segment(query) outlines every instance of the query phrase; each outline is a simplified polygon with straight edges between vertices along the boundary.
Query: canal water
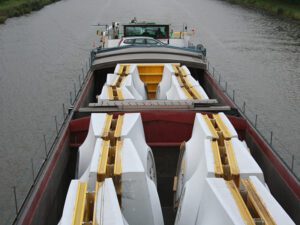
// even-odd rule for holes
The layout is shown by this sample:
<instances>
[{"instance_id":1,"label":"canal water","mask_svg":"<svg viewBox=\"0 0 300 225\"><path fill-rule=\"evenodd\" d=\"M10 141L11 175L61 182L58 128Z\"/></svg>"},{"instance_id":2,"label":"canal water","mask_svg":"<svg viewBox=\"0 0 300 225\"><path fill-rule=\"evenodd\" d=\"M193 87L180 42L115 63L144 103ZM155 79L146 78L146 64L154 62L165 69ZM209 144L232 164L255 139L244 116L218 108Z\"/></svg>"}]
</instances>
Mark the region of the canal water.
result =
<instances>
[{"instance_id":1,"label":"canal water","mask_svg":"<svg viewBox=\"0 0 300 225\"><path fill-rule=\"evenodd\" d=\"M48 6L41 10L25 16L7 20L6 25L0 25L0 191L0 224L6 224L10 222L15 210L12 187L16 185L17 201L19 207L32 182L33 178L45 157L45 150L42 135L46 135L48 148L55 131L55 115L60 122L63 114L62 104L69 105L69 94L74 88L74 83L78 86L78 77L87 60L96 37L96 26L91 26L98 23L107 24L113 21L127 22L135 16L140 20L147 20L172 24L178 31L185 24L196 30L195 39L207 48L209 61L215 68L217 80L221 74L221 84L228 82L228 91L231 95L234 87L236 101L241 105L246 101L246 114L253 120L258 113L258 126L268 138L273 131L273 141L281 155L291 164L290 153L295 155L294 172L300 175L300 151L299 147L300 131L300 22L279 19L250 9L217 0L189 0L185 1L163 0L142 1L138 0L64 0Z\"/></svg>"}]
</instances>

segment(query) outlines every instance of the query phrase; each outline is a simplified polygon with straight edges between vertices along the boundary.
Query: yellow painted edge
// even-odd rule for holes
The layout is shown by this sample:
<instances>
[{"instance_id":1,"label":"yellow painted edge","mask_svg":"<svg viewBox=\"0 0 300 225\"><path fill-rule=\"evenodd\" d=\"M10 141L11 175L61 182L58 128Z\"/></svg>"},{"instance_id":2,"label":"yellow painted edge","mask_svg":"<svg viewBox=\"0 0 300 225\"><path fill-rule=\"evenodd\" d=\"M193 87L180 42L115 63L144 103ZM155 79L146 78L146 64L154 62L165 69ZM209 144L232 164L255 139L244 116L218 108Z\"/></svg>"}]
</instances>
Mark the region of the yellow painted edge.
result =
<instances>
[{"instance_id":1,"label":"yellow painted edge","mask_svg":"<svg viewBox=\"0 0 300 225\"><path fill-rule=\"evenodd\" d=\"M234 182L232 181L226 181L226 183L237 205L239 209L241 215L245 223L245 224L250 225L255 225L255 223L246 205L243 200L242 196L240 195L239 191L236 186Z\"/></svg>"},{"instance_id":2,"label":"yellow painted edge","mask_svg":"<svg viewBox=\"0 0 300 225\"><path fill-rule=\"evenodd\" d=\"M98 193L100 189L101 188L103 183L101 182L96 182L95 192L94 199L94 203L93 216L93 220L92 225L98 225L97 221L96 220L97 207L97 203Z\"/></svg>"},{"instance_id":3,"label":"yellow painted edge","mask_svg":"<svg viewBox=\"0 0 300 225\"><path fill-rule=\"evenodd\" d=\"M120 88L116 88L117 92L118 100L124 100L124 95L123 97L122 89Z\"/></svg>"},{"instance_id":4,"label":"yellow painted edge","mask_svg":"<svg viewBox=\"0 0 300 225\"><path fill-rule=\"evenodd\" d=\"M191 87L190 90L197 99L201 100L202 98L201 94L193 87Z\"/></svg>"},{"instance_id":5,"label":"yellow painted edge","mask_svg":"<svg viewBox=\"0 0 300 225\"><path fill-rule=\"evenodd\" d=\"M105 125L102 133L102 137L107 137L109 134L109 132L111 124L113 117L113 115L106 114Z\"/></svg>"},{"instance_id":6,"label":"yellow painted edge","mask_svg":"<svg viewBox=\"0 0 300 225\"><path fill-rule=\"evenodd\" d=\"M107 164L109 149L110 142L108 139L107 141L103 140L102 148L102 152L100 162L98 165L97 175L102 178L105 177L106 174Z\"/></svg>"},{"instance_id":7,"label":"yellow painted edge","mask_svg":"<svg viewBox=\"0 0 300 225\"><path fill-rule=\"evenodd\" d=\"M113 93L113 88L110 86L108 86L108 96L109 100L114 100Z\"/></svg>"},{"instance_id":8,"label":"yellow painted edge","mask_svg":"<svg viewBox=\"0 0 300 225\"><path fill-rule=\"evenodd\" d=\"M217 141L211 141L211 145L214 158L214 162L215 176L218 177L223 177L224 173L222 164L221 159L219 148Z\"/></svg>"},{"instance_id":9,"label":"yellow painted edge","mask_svg":"<svg viewBox=\"0 0 300 225\"><path fill-rule=\"evenodd\" d=\"M114 135L115 138L117 138L121 137L122 126L123 126L124 115L119 115L117 121L116 127Z\"/></svg>"},{"instance_id":10,"label":"yellow painted edge","mask_svg":"<svg viewBox=\"0 0 300 225\"><path fill-rule=\"evenodd\" d=\"M115 163L114 161L114 175L116 176L120 176L122 172L122 167L121 152L123 144L123 140L118 140L116 144Z\"/></svg>"},{"instance_id":11,"label":"yellow painted edge","mask_svg":"<svg viewBox=\"0 0 300 225\"><path fill-rule=\"evenodd\" d=\"M236 182L237 185L239 185L239 181L240 173L236 158L234 152L232 142L231 140L227 141L225 139L225 147L228 160L229 168L230 168L230 172L233 177L233 178Z\"/></svg>"},{"instance_id":12,"label":"yellow painted edge","mask_svg":"<svg viewBox=\"0 0 300 225\"><path fill-rule=\"evenodd\" d=\"M231 133L223 121L219 114L214 114L213 116L215 119L218 126L223 133L224 138L227 139L232 137L232 134Z\"/></svg>"},{"instance_id":13,"label":"yellow painted edge","mask_svg":"<svg viewBox=\"0 0 300 225\"><path fill-rule=\"evenodd\" d=\"M81 225L83 221L85 207L86 201L86 197L87 183L81 182L79 182L78 186L77 193L74 210L73 215L72 225Z\"/></svg>"},{"instance_id":14,"label":"yellow painted edge","mask_svg":"<svg viewBox=\"0 0 300 225\"><path fill-rule=\"evenodd\" d=\"M212 124L208 116L209 115L203 115L201 114L209 129L214 139L219 139L219 136Z\"/></svg>"},{"instance_id":15,"label":"yellow painted edge","mask_svg":"<svg viewBox=\"0 0 300 225\"><path fill-rule=\"evenodd\" d=\"M262 200L259 196L257 192L255 187L251 181L252 180L244 179L246 180L242 180L242 183L246 190L247 190L248 196L249 199L256 210L259 216L264 220L265 224L270 225L276 225L275 221L274 220L270 214Z\"/></svg>"}]
</instances>

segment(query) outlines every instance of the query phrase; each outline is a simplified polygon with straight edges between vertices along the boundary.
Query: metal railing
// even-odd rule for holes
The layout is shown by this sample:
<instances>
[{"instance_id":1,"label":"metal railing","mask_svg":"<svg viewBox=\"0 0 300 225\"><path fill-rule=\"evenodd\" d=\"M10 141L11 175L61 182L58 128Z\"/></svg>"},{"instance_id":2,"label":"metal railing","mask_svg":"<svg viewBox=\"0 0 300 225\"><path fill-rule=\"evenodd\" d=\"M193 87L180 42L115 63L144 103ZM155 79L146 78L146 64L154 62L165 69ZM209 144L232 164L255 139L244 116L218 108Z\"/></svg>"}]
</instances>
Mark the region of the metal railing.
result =
<instances>
[{"instance_id":1,"label":"metal railing","mask_svg":"<svg viewBox=\"0 0 300 225\"><path fill-rule=\"evenodd\" d=\"M72 117L73 113L74 105L78 99L88 78L88 72L92 64L91 57L87 63L86 61L85 68L81 69L80 73L78 76L78 81L74 83L74 90L69 92L69 102L65 104L64 102L62 105L62 114L61 121L56 114L53 118L54 126L52 135L48 135L44 134L41 135L41 142L31 156L28 157L30 166L28 166L27 170L24 170L23 177L24 182L17 185L14 185L9 193L12 193L5 199L8 199L5 204L5 208L0 209L0 216L1 220L0 224L16 224L19 218L20 214L24 207L28 199L30 198L35 186L41 177L47 164L49 159L53 153L61 135L69 121ZM41 150L45 153L42 159L39 157ZM69 107L67 108L67 104Z\"/></svg>"},{"instance_id":2,"label":"metal railing","mask_svg":"<svg viewBox=\"0 0 300 225\"><path fill-rule=\"evenodd\" d=\"M272 121L261 120L259 115L251 110L251 109L247 103L239 98L235 89L230 86L229 84L215 68L207 60L208 69L209 73L219 85L230 99L234 102L237 107L239 111L250 123L253 127L260 135L271 148L273 151L279 158L288 169L295 177L300 182L300 157L290 152L290 150L286 148L286 145L282 143L282 140L278 139L274 133L269 127L266 123Z\"/></svg>"}]
</instances>

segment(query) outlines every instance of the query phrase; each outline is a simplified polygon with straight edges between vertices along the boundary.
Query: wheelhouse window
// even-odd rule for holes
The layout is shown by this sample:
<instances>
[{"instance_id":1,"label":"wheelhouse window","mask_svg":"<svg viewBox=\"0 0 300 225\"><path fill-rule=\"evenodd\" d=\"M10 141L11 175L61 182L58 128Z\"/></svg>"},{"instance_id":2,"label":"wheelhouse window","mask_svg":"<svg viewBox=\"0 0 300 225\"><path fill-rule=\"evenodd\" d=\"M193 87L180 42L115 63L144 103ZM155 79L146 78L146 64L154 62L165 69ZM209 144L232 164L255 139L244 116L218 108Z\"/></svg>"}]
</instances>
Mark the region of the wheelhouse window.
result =
<instances>
[{"instance_id":1,"label":"wheelhouse window","mask_svg":"<svg viewBox=\"0 0 300 225\"><path fill-rule=\"evenodd\" d=\"M169 37L169 25L152 25L146 24L148 25L142 25L135 24L131 25L124 25L124 37L141 36L145 36L152 37L158 39L168 39Z\"/></svg>"}]
</instances>

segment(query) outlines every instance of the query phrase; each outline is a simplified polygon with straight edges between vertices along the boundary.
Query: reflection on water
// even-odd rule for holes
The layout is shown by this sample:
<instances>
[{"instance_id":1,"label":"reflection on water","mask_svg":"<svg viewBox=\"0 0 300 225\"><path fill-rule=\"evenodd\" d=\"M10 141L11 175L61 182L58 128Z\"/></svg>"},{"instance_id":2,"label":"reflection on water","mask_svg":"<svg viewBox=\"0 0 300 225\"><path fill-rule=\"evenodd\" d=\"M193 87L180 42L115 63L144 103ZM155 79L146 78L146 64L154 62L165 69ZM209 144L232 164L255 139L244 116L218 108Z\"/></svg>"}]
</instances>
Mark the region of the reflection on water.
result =
<instances>
[{"instance_id":1,"label":"reflection on water","mask_svg":"<svg viewBox=\"0 0 300 225\"><path fill-rule=\"evenodd\" d=\"M161 0L145 1L131 0L127 1L117 0L87 0L83 3L79 0L69 0L58 2L30 15L8 20L6 24L0 26L0 139L0 173L1 181L0 206L2 213L6 216L14 211L11 186L16 185L19 201L30 185L32 179L31 158L33 159L35 170L44 158L43 133L49 138L55 129L54 116L62 117L62 103L69 103L69 91L73 89L73 83L77 81L94 41L96 28L90 25L100 22L105 24L113 21L128 22L134 15L139 19L170 23L180 30L185 22L198 33L195 39L207 47L209 60L236 91L237 102L247 101L247 113L255 112L259 114L259 126L273 131L275 136L282 140L283 148L287 148L299 158L299 149L298 145L300 121L298 117L300 109L300 23L291 21L285 21L221 1L213 0L197 0L181 1Z\"/></svg>"}]
</instances>

